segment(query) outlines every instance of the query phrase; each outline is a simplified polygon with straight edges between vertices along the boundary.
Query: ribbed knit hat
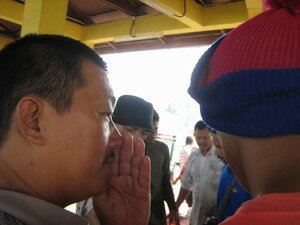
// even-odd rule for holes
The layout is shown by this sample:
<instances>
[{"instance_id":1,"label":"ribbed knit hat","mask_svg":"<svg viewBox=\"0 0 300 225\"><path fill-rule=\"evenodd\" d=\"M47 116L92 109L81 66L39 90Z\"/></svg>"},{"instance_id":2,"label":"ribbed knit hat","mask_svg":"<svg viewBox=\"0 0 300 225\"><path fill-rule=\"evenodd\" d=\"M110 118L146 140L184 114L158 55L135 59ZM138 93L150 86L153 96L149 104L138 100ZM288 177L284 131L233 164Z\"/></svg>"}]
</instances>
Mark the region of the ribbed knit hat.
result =
<instances>
[{"instance_id":1,"label":"ribbed knit hat","mask_svg":"<svg viewBox=\"0 0 300 225\"><path fill-rule=\"evenodd\" d=\"M193 71L191 82L188 92L200 105L200 111L205 122L214 129L230 134L247 137L267 137L300 134L300 6L300 0L270 0L265 2L266 11L249 20L215 42L211 47L200 59Z\"/></svg>"},{"instance_id":2,"label":"ribbed knit hat","mask_svg":"<svg viewBox=\"0 0 300 225\"><path fill-rule=\"evenodd\" d=\"M113 121L117 124L123 125L126 126L132 126L139 127L151 130L154 128L152 128L153 112L153 108L152 104L139 97L131 95L122 95L117 101L116 106L112 116Z\"/></svg>"}]
</instances>

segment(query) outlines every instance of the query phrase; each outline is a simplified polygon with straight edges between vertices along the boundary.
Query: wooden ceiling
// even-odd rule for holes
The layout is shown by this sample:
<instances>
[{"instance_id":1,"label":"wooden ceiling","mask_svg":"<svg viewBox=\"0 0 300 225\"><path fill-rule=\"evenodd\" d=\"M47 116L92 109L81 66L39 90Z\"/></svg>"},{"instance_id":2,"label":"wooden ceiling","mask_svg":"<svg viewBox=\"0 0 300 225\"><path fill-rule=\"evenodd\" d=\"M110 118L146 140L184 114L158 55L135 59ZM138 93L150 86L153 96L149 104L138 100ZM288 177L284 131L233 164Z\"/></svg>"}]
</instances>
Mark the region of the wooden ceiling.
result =
<instances>
[{"instance_id":1,"label":"wooden ceiling","mask_svg":"<svg viewBox=\"0 0 300 225\"><path fill-rule=\"evenodd\" d=\"M128 51L201 45L210 44L222 35L246 20L262 11L261 0L68 0L0 0L0 47L27 33L53 33L67 35L83 41L101 54Z\"/></svg>"}]
</instances>

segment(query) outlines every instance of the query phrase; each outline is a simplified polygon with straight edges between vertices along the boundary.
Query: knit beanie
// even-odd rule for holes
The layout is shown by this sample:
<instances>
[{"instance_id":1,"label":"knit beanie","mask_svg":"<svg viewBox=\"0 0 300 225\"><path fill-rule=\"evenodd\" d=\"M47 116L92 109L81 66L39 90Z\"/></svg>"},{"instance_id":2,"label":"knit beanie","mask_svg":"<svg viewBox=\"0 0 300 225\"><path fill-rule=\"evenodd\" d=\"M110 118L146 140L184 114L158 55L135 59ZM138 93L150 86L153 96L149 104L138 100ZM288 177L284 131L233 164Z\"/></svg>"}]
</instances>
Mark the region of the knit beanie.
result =
<instances>
[{"instance_id":1,"label":"knit beanie","mask_svg":"<svg viewBox=\"0 0 300 225\"><path fill-rule=\"evenodd\" d=\"M188 92L199 104L202 117L209 126L219 131L237 136L250 137L270 137L287 135L300 134L300 15L300 0L267 0L264 4L266 11L249 20L215 42L199 60L192 74L191 83Z\"/></svg>"},{"instance_id":2,"label":"knit beanie","mask_svg":"<svg viewBox=\"0 0 300 225\"><path fill-rule=\"evenodd\" d=\"M132 126L139 127L151 130L154 128L152 128L153 112L153 108L152 104L148 102L141 98L131 95L124 95L118 98L118 100L112 116L113 121L117 124L123 125L126 126Z\"/></svg>"}]
</instances>

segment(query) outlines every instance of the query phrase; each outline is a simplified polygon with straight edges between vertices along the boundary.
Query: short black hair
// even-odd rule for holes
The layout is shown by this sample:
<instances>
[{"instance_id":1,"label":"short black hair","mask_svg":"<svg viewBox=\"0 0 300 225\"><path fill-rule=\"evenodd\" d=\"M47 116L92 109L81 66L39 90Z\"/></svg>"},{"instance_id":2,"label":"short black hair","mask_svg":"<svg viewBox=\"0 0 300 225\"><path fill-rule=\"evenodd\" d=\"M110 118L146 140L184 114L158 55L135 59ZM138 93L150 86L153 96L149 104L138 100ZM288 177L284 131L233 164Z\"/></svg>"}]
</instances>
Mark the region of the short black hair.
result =
<instances>
[{"instance_id":1,"label":"short black hair","mask_svg":"<svg viewBox=\"0 0 300 225\"><path fill-rule=\"evenodd\" d=\"M3 48L0 52L0 144L0 148L6 140L9 130L12 116L16 106L21 98L28 95L37 96L49 102L58 113L63 113L71 108L74 91L86 86L86 80L81 72L82 63L88 59L106 71L106 64L94 51L79 41L64 36L47 34L41 35L31 34L19 39Z\"/></svg>"},{"instance_id":2,"label":"short black hair","mask_svg":"<svg viewBox=\"0 0 300 225\"><path fill-rule=\"evenodd\" d=\"M194 131L199 130L204 130L206 127L209 131L210 133L211 131L211 130L204 121L201 120L197 122L194 127Z\"/></svg>"}]
</instances>

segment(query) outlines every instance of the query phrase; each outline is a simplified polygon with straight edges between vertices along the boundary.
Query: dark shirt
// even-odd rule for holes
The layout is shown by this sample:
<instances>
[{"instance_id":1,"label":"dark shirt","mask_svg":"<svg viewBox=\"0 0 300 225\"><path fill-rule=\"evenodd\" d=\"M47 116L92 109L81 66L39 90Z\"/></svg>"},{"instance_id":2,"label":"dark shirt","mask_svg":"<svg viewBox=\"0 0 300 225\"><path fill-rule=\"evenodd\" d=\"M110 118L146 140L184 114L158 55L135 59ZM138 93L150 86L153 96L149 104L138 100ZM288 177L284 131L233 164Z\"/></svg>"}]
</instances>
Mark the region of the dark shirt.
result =
<instances>
[{"instance_id":1,"label":"dark shirt","mask_svg":"<svg viewBox=\"0 0 300 225\"><path fill-rule=\"evenodd\" d=\"M0 225L27 225L15 217L9 214L2 211L0 211Z\"/></svg>"},{"instance_id":2,"label":"dark shirt","mask_svg":"<svg viewBox=\"0 0 300 225\"><path fill-rule=\"evenodd\" d=\"M164 201L166 201L170 210L177 210L174 198L173 190L170 181L170 159L168 147L167 145L159 141L155 141L155 144L146 144L146 156L150 157L151 163L151 212L149 221L149 225L162 225L166 224L166 214L164 205Z\"/></svg>"}]
</instances>

